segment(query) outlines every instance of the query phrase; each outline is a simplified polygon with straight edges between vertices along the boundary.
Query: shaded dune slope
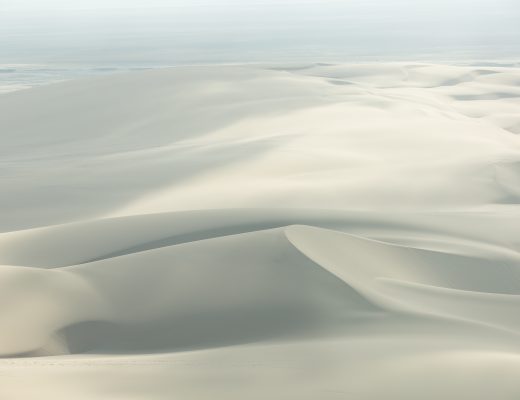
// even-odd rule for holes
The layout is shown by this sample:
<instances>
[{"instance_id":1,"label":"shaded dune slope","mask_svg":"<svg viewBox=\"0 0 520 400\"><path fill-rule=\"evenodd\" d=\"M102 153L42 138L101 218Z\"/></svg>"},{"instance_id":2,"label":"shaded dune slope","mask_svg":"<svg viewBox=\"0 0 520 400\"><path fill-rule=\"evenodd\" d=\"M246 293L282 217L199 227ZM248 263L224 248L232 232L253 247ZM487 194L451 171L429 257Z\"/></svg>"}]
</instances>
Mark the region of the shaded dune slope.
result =
<instances>
[{"instance_id":1,"label":"shaded dune slope","mask_svg":"<svg viewBox=\"0 0 520 400\"><path fill-rule=\"evenodd\" d=\"M299 225L262 230L249 225L246 232L224 235L230 228L224 225L221 229L203 230L195 240L187 241L186 232L175 240L168 236L104 256L91 252L91 257L103 259L76 265L35 267L0 266L2 304L16 305L4 311L1 355L45 355L85 352L117 353L175 351L348 333L376 334L383 323L385 335L422 328L453 339L470 330L474 338L498 335L503 345L514 345L520 326L516 310L520 302L520 267L513 259L500 265L481 257L445 253L376 241L328 229ZM121 219L105 221L105 230L112 224L121 228ZM484 340L492 348L494 340Z\"/></svg>"}]
</instances>

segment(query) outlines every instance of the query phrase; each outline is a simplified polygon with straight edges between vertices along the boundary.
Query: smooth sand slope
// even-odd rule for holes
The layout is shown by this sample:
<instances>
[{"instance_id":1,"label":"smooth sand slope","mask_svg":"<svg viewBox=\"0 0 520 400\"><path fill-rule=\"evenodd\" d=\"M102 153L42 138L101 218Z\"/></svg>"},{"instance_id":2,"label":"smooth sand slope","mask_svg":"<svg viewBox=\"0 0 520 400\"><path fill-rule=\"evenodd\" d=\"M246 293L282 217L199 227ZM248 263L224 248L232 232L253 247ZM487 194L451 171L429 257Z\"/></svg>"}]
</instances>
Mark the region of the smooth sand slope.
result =
<instances>
[{"instance_id":1,"label":"smooth sand slope","mask_svg":"<svg viewBox=\"0 0 520 400\"><path fill-rule=\"evenodd\" d=\"M396 64L196 67L148 71L74 81L0 95L0 397L4 399L411 399L520 399L520 208L520 68L499 67Z\"/></svg>"}]
</instances>

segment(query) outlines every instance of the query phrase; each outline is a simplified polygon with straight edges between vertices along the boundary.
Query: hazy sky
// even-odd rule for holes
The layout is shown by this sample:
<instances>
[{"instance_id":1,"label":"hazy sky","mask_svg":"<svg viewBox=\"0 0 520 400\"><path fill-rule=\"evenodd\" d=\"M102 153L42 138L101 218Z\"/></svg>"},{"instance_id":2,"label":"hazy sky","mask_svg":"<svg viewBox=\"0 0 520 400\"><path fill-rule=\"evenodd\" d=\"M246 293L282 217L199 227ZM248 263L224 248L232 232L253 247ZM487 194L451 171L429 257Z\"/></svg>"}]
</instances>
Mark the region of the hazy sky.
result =
<instances>
[{"instance_id":1,"label":"hazy sky","mask_svg":"<svg viewBox=\"0 0 520 400\"><path fill-rule=\"evenodd\" d=\"M160 64L294 60L348 60L366 57L385 58L413 58L417 56L448 57L520 57L520 0L87 0L0 0L0 63L41 62L45 63L136 64Z\"/></svg>"}]
</instances>

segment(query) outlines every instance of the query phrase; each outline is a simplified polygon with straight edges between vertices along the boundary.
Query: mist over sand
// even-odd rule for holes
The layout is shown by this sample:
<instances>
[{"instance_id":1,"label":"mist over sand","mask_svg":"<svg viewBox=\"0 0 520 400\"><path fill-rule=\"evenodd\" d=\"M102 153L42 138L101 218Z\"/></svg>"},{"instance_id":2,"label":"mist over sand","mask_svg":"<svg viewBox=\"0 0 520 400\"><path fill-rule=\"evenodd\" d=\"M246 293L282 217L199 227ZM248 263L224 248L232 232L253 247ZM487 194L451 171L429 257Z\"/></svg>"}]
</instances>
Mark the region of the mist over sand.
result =
<instances>
[{"instance_id":1,"label":"mist over sand","mask_svg":"<svg viewBox=\"0 0 520 400\"><path fill-rule=\"evenodd\" d=\"M65 82L0 95L0 399L13 399L455 399L520 399L520 223L520 69L513 65L456 65L395 62L391 63L181 67L126 73Z\"/></svg>"}]
</instances>

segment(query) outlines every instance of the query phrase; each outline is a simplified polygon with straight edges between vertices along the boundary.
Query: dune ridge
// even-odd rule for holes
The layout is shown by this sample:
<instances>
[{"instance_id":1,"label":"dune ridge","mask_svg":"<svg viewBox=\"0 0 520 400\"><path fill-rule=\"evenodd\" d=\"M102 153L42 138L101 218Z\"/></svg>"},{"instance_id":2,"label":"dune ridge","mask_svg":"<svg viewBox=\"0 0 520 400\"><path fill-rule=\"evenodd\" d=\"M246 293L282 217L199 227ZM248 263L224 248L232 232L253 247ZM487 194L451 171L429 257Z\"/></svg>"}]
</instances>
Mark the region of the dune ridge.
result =
<instances>
[{"instance_id":1,"label":"dune ridge","mask_svg":"<svg viewBox=\"0 0 520 400\"><path fill-rule=\"evenodd\" d=\"M283 337L295 327L293 334L334 326L336 330L351 323L350 313L359 318L389 318L387 312L425 317L435 315L507 330L519 334L516 310L520 296L518 258L498 269L495 261L413 248L371 240L335 231L301 225L292 226L209 238L137 251L76 265L49 269L4 267L4 304L21 304L10 311L19 318L23 314L25 303L21 300L41 296L44 306L49 299L55 304L51 314L61 313L63 320L57 318L52 329L42 330L14 325L3 331L4 356L16 354L49 354L49 346L59 352L96 350L96 342L103 346L97 351L110 352L122 346L127 351L139 351L140 346L173 351L192 346L212 347L222 345L215 339L220 328L223 343L232 344L263 339L260 327L267 327L265 337ZM8 298L17 282L38 281L37 292L34 285L25 284L25 291L15 291L16 300ZM193 339L195 331L205 331L217 342L204 345L206 338ZM29 332L35 338L24 343L20 331ZM140 286L154 289L154 297L139 291ZM21 322L35 324L30 316L35 309L25 309L30 313ZM240 289L235 293L230 279L236 280ZM296 318L286 327L288 315ZM183 345L182 337L194 342ZM198 315L200 319L190 320L192 315ZM134 339L132 329L139 332Z\"/></svg>"}]
</instances>

